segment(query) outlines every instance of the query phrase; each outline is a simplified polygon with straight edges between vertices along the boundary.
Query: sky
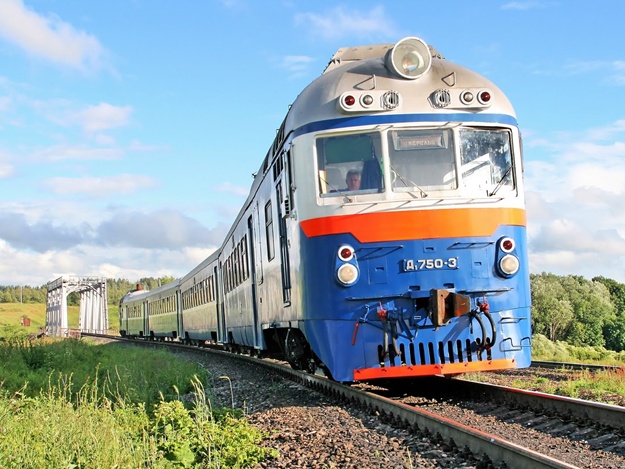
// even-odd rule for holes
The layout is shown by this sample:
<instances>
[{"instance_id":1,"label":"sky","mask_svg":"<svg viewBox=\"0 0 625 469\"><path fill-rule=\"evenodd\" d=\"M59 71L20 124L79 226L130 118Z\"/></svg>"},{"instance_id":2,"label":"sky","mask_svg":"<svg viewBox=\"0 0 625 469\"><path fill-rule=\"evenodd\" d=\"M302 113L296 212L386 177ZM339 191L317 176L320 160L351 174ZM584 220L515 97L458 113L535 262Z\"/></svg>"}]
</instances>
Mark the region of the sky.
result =
<instances>
[{"instance_id":1,"label":"sky","mask_svg":"<svg viewBox=\"0 0 625 469\"><path fill-rule=\"evenodd\" d=\"M591 277L601 275L625 283L625 28L625 3L621 0L484 0L445 2L406 0L383 1L209 0L0 0L0 285L41 286L63 275L119 277L133 282L142 277L183 276L218 247L245 198L253 179L290 105L305 86L320 75L334 52L341 47L396 42L406 36L419 36L447 58L487 77L505 92L514 104L524 143L530 272Z\"/></svg>"}]
</instances>

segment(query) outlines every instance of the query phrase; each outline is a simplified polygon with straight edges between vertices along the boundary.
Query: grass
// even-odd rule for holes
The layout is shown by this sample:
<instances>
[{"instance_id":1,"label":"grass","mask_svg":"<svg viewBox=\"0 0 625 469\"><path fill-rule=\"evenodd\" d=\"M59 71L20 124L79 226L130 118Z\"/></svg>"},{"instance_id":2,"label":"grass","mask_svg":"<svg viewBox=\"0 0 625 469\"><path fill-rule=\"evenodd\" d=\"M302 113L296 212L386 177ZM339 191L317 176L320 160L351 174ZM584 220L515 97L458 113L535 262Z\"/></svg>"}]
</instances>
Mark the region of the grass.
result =
<instances>
[{"instance_id":1,"label":"grass","mask_svg":"<svg viewBox=\"0 0 625 469\"><path fill-rule=\"evenodd\" d=\"M532 390L569 397L580 398L601 402L622 405L625 400L625 353L610 351L602 347L576 347L564 342L551 342L544 336L538 334L533 337L532 359L539 361L551 361L569 363L581 363L616 366L616 370L570 372L560 380L552 380L545 377L536 377L533 381L513 378L509 385L513 387ZM469 373L463 377L476 381L488 381L488 376L476 373Z\"/></svg>"},{"instance_id":2,"label":"grass","mask_svg":"<svg viewBox=\"0 0 625 469\"><path fill-rule=\"evenodd\" d=\"M46 338L33 341L26 340L24 327L0 326L0 462L0 469L45 467L84 468L99 467L138 468L142 467L163 468L249 468L277 453L258 446L263 436L248 424L238 409L212 409L211 394L203 385L218 379L196 364L168 352L114 344L97 345L83 340Z\"/></svg>"}]
</instances>

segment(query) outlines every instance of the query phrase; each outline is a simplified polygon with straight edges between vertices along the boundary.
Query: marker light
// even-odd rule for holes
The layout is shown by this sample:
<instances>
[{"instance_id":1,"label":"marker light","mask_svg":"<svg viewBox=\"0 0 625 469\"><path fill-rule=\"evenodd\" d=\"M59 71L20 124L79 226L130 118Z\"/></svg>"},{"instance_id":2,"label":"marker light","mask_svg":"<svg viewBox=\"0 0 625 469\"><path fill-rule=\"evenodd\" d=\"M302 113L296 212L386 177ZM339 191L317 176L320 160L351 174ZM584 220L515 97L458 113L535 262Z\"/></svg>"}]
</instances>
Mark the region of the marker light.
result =
<instances>
[{"instance_id":1,"label":"marker light","mask_svg":"<svg viewBox=\"0 0 625 469\"><path fill-rule=\"evenodd\" d=\"M515 247L515 243L513 239L508 237L504 238L502 238L499 243L500 244L500 248L503 252L508 253L512 252L513 251Z\"/></svg>"},{"instance_id":2,"label":"marker light","mask_svg":"<svg viewBox=\"0 0 625 469\"><path fill-rule=\"evenodd\" d=\"M337 272L338 279L342 284L346 285L350 285L356 282L358 278L358 268L351 264L347 263L340 266Z\"/></svg>"},{"instance_id":3,"label":"marker light","mask_svg":"<svg viewBox=\"0 0 625 469\"><path fill-rule=\"evenodd\" d=\"M343 99L345 105L348 106L352 106L354 105L356 100L355 100L354 96L350 95L346 95Z\"/></svg>"},{"instance_id":4,"label":"marker light","mask_svg":"<svg viewBox=\"0 0 625 469\"><path fill-rule=\"evenodd\" d=\"M461 101L465 104L469 104L473 101L474 97L473 93L469 91L466 91L462 93L460 97Z\"/></svg>"},{"instance_id":5,"label":"marker light","mask_svg":"<svg viewBox=\"0 0 625 469\"><path fill-rule=\"evenodd\" d=\"M351 246L345 245L340 247L338 251L338 255L339 259L345 262L351 261L354 256L354 250Z\"/></svg>"},{"instance_id":6,"label":"marker light","mask_svg":"<svg viewBox=\"0 0 625 469\"><path fill-rule=\"evenodd\" d=\"M398 41L390 52L386 56L387 67L403 78L412 79L418 78L427 72L431 66L432 58L429 48L423 40L415 37L408 37Z\"/></svg>"},{"instance_id":7,"label":"marker light","mask_svg":"<svg viewBox=\"0 0 625 469\"><path fill-rule=\"evenodd\" d=\"M503 256L499 262L500 269L504 274L512 276L512 275L516 274L519 269L520 265L519 259L517 257L510 254L506 254L508 255Z\"/></svg>"},{"instance_id":8,"label":"marker light","mask_svg":"<svg viewBox=\"0 0 625 469\"><path fill-rule=\"evenodd\" d=\"M478 93L478 101L482 104L486 104L490 102L491 98L491 94L488 90L483 90Z\"/></svg>"},{"instance_id":9,"label":"marker light","mask_svg":"<svg viewBox=\"0 0 625 469\"><path fill-rule=\"evenodd\" d=\"M366 94L361 97L361 103L365 106L369 106L373 104L374 100L373 96L370 94Z\"/></svg>"}]
</instances>

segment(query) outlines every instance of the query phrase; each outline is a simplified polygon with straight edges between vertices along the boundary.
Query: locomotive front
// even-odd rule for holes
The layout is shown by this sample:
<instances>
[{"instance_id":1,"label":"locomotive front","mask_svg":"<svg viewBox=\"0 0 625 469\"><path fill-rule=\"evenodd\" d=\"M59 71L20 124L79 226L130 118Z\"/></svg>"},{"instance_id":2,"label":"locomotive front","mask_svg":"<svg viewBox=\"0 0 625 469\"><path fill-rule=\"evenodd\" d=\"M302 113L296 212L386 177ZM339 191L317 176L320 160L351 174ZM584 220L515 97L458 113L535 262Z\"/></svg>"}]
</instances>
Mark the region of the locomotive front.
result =
<instances>
[{"instance_id":1,"label":"locomotive front","mask_svg":"<svg viewBox=\"0 0 625 469\"><path fill-rule=\"evenodd\" d=\"M527 256L521 146L514 110L502 91L477 73L449 62L418 38L406 38L396 44L338 50L323 75L302 92L286 117L292 140L295 188L294 206L298 224L300 301L302 318L299 326L311 349L335 379L343 381L459 373L529 366L531 358L529 274Z\"/></svg>"}]
</instances>

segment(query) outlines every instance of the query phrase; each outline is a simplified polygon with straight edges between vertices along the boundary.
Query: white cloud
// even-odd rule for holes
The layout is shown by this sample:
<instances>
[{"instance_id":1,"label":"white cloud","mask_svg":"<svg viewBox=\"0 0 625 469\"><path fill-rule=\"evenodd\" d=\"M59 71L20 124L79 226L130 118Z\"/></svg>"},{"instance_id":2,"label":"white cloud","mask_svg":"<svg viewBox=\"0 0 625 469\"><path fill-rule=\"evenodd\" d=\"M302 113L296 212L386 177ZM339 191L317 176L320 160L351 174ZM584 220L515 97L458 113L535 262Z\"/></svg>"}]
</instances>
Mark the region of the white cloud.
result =
<instances>
[{"instance_id":1,"label":"white cloud","mask_svg":"<svg viewBox=\"0 0 625 469\"><path fill-rule=\"evenodd\" d=\"M503 4L500 9L521 10L527 10L546 6L544 2L535 1L529 0L531 1L513 1Z\"/></svg>"},{"instance_id":2,"label":"white cloud","mask_svg":"<svg viewBox=\"0 0 625 469\"><path fill-rule=\"evenodd\" d=\"M87 132L94 132L124 126L128 124L130 115L133 107L129 106L118 107L107 103L101 103L95 106L90 106L78 112L74 116L74 122L80 125Z\"/></svg>"},{"instance_id":3,"label":"white cloud","mask_svg":"<svg viewBox=\"0 0 625 469\"><path fill-rule=\"evenodd\" d=\"M310 69L310 65L314 62L314 58L307 56L303 56L285 56L282 60L280 66L289 72L289 73L292 78L296 78L304 76L308 74Z\"/></svg>"},{"instance_id":4,"label":"white cloud","mask_svg":"<svg viewBox=\"0 0 625 469\"><path fill-rule=\"evenodd\" d=\"M78 245L69 249L40 253L15 249L0 238L0 258L5 259L0 265L0 285L20 285L41 286L63 275L94 276L103 276L109 278L120 278L135 281L143 277L152 277L169 276L182 277L214 251L215 247L199 248L191 247L177 250L161 249L145 249L138 247L128 247L116 248L88 245Z\"/></svg>"},{"instance_id":5,"label":"white cloud","mask_svg":"<svg viewBox=\"0 0 625 469\"><path fill-rule=\"evenodd\" d=\"M214 187L214 190L218 192L223 192L231 194L242 197L246 197L249 193L249 187L235 185L229 182L226 182Z\"/></svg>"},{"instance_id":6,"label":"white cloud","mask_svg":"<svg viewBox=\"0 0 625 469\"><path fill-rule=\"evenodd\" d=\"M0 179L7 178L12 176L14 171L12 164L8 162L9 158L9 155L1 151L0 152Z\"/></svg>"},{"instance_id":7,"label":"white cloud","mask_svg":"<svg viewBox=\"0 0 625 469\"><path fill-rule=\"evenodd\" d=\"M176 210L163 209L151 212L118 212L109 219L101 223L97 230L97 238L99 244L111 246L134 246L143 248L166 249L178 249L192 246L196 247L213 246L220 244L227 231L227 227L220 225L211 229L205 227L195 220Z\"/></svg>"},{"instance_id":8,"label":"white cloud","mask_svg":"<svg viewBox=\"0 0 625 469\"><path fill-rule=\"evenodd\" d=\"M105 177L93 177L71 178L58 177L45 180L42 184L48 189L57 194L78 194L92 196L109 196L112 194L129 194L135 192L140 189L155 187L157 184L156 180L147 176L126 174Z\"/></svg>"},{"instance_id":9,"label":"white cloud","mask_svg":"<svg viewBox=\"0 0 625 469\"><path fill-rule=\"evenodd\" d=\"M113 160L121 158L124 154L124 150L120 148L94 148L84 145L78 145L74 146L66 145L58 145L41 150L33 155L36 159L47 161L78 160L86 161L89 160Z\"/></svg>"},{"instance_id":10,"label":"white cloud","mask_svg":"<svg viewBox=\"0 0 625 469\"><path fill-rule=\"evenodd\" d=\"M30 54L60 64L83 70L97 69L101 67L105 51L95 36L77 30L71 25L55 17L45 17L26 7L22 0L2 0L0 4L0 36L15 44Z\"/></svg>"},{"instance_id":11,"label":"white cloud","mask_svg":"<svg viewBox=\"0 0 625 469\"><path fill-rule=\"evenodd\" d=\"M327 40L333 40L345 38L357 38L366 40L399 36L396 32L397 28L391 18L387 15L383 6L377 6L366 12L359 11L354 9L338 6L320 14L310 12L297 14L295 18L296 25L305 27L308 32Z\"/></svg>"},{"instance_id":12,"label":"white cloud","mask_svg":"<svg viewBox=\"0 0 625 469\"><path fill-rule=\"evenodd\" d=\"M529 139L530 154L538 155L526 161L527 202L528 208L528 234L532 268L534 272L546 271L561 274L576 272L589 277L602 275L625 282L625 272L622 267L625 263L625 212L622 207L625 195L625 124L620 120L601 128L590 129L576 135L562 134L538 141Z\"/></svg>"}]
</instances>

